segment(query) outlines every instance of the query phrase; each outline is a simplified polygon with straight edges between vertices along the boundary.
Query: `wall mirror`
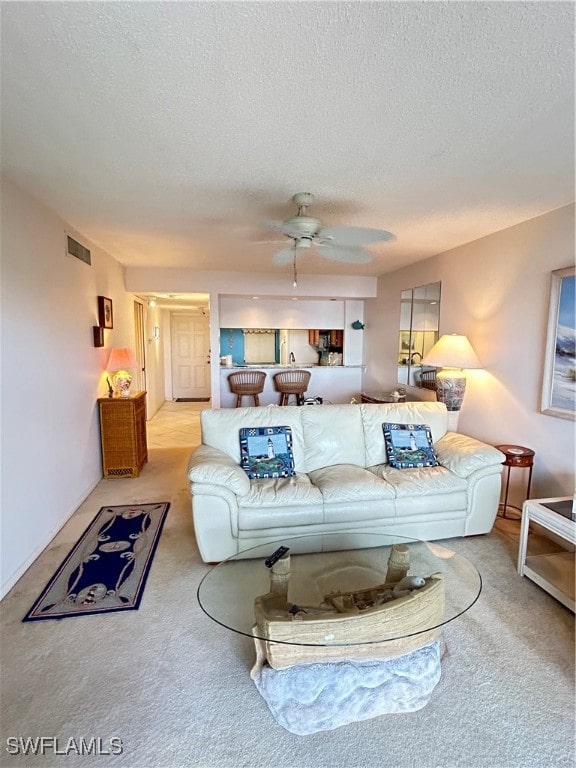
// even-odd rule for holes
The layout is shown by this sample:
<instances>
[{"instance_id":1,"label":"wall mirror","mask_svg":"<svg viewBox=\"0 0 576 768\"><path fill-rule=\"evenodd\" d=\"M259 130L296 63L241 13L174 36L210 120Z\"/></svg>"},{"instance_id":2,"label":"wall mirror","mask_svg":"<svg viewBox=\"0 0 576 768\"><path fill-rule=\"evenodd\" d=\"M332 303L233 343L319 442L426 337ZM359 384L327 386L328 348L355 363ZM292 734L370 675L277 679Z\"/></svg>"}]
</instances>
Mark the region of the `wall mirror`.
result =
<instances>
[{"instance_id":1,"label":"wall mirror","mask_svg":"<svg viewBox=\"0 0 576 768\"><path fill-rule=\"evenodd\" d=\"M418 385L420 374L422 370L421 360L438 339L440 306L441 282L436 282L401 291L400 324L398 343L398 384Z\"/></svg>"}]
</instances>

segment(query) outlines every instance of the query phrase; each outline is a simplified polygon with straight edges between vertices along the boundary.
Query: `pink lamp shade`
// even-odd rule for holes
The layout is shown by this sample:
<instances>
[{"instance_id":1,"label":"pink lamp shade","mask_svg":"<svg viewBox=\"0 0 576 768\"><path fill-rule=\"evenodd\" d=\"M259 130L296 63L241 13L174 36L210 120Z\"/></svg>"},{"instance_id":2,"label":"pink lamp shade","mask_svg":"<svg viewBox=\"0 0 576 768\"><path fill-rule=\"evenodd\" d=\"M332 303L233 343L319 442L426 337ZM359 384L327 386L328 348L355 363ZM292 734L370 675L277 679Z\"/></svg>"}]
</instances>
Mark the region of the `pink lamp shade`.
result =
<instances>
[{"instance_id":1,"label":"pink lamp shade","mask_svg":"<svg viewBox=\"0 0 576 768\"><path fill-rule=\"evenodd\" d=\"M107 365L108 370L116 372L113 379L118 395L125 397L130 397L130 389L132 377L128 369L138 368L138 363L132 351L127 348L112 348Z\"/></svg>"},{"instance_id":2,"label":"pink lamp shade","mask_svg":"<svg viewBox=\"0 0 576 768\"><path fill-rule=\"evenodd\" d=\"M107 369L111 371L118 371L118 370L134 368L138 367L138 363L132 351L127 348L113 348L110 353L107 366Z\"/></svg>"}]
</instances>

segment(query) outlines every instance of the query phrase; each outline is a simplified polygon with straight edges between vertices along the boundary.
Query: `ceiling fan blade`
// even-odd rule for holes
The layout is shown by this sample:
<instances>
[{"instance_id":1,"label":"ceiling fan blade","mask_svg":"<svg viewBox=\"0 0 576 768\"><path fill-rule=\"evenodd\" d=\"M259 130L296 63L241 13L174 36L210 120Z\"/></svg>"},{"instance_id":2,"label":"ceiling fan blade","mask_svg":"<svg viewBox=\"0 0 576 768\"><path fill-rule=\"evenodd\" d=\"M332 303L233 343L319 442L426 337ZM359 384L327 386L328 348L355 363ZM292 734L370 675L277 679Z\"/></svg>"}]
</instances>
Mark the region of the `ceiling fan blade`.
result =
<instances>
[{"instance_id":1,"label":"ceiling fan blade","mask_svg":"<svg viewBox=\"0 0 576 768\"><path fill-rule=\"evenodd\" d=\"M339 246L356 246L395 240L395 236L388 231L357 227L341 226L323 228L319 233L321 241L328 240Z\"/></svg>"},{"instance_id":2,"label":"ceiling fan blade","mask_svg":"<svg viewBox=\"0 0 576 768\"><path fill-rule=\"evenodd\" d=\"M267 228L280 233L286 236L292 237L294 232L281 221L269 220L262 223Z\"/></svg>"},{"instance_id":3,"label":"ceiling fan blade","mask_svg":"<svg viewBox=\"0 0 576 768\"><path fill-rule=\"evenodd\" d=\"M368 251L359 247L343 247L325 244L316 244L315 248L322 257L332 260L347 263L368 263L373 259L373 255Z\"/></svg>"},{"instance_id":4,"label":"ceiling fan blade","mask_svg":"<svg viewBox=\"0 0 576 768\"><path fill-rule=\"evenodd\" d=\"M295 256L295 252L293 247L289 248L285 248L277 252L272 258L273 264L278 265L285 265L293 263Z\"/></svg>"}]
</instances>

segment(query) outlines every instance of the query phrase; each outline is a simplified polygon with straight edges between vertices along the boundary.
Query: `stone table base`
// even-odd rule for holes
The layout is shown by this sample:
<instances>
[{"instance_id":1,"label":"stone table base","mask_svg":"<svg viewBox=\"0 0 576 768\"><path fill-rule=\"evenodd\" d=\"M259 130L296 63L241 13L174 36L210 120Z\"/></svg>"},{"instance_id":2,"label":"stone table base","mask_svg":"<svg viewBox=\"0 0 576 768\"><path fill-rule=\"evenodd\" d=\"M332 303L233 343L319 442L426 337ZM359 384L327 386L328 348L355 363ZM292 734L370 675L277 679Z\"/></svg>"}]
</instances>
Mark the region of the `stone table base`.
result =
<instances>
[{"instance_id":1,"label":"stone table base","mask_svg":"<svg viewBox=\"0 0 576 768\"><path fill-rule=\"evenodd\" d=\"M380 715L415 711L425 706L441 676L442 641L436 641L399 657L384 660L327 662L292 666L285 669L275 670L263 661L252 670L251 676L277 722L288 731L298 735L305 735L321 731L334 729L352 722L366 720Z\"/></svg>"}]
</instances>

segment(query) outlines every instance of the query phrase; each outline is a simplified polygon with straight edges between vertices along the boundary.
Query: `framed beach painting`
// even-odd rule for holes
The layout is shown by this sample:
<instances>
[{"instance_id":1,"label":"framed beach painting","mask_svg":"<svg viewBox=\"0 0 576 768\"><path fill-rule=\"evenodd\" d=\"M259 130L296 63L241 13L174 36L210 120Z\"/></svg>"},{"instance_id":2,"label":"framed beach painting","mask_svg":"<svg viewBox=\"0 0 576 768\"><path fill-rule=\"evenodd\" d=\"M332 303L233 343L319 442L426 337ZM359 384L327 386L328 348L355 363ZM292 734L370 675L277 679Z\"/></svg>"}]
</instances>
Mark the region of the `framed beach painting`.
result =
<instances>
[{"instance_id":1,"label":"framed beach painting","mask_svg":"<svg viewBox=\"0 0 576 768\"><path fill-rule=\"evenodd\" d=\"M553 271L552 278L544 370L542 393L542 413L562 418L575 420L576 400L576 298L575 267L570 267Z\"/></svg>"}]
</instances>

